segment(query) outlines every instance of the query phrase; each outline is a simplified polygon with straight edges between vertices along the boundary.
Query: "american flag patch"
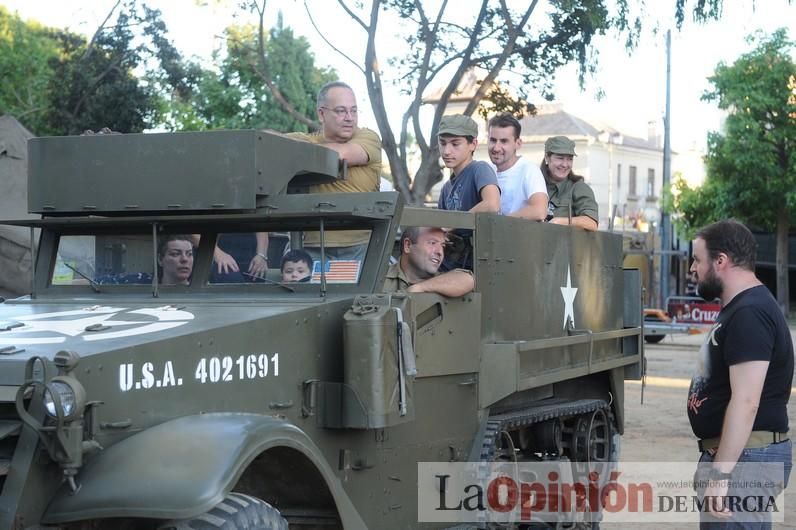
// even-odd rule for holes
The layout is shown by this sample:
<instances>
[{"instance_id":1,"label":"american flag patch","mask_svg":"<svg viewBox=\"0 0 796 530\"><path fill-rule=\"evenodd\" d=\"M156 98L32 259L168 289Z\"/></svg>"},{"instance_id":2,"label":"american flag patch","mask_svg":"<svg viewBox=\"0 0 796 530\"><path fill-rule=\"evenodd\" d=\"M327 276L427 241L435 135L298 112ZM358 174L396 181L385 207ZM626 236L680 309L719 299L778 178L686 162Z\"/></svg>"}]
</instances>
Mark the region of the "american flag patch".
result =
<instances>
[{"instance_id":1,"label":"american flag patch","mask_svg":"<svg viewBox=\"0 0 796 530\"><path fill-rule=\"evenodd\" d=\"M329 260L325 262L325 274L327 283L347 283L356 284L360 273L361 263L359 260ZM321 261L313 261L313 268L310 283L320 283L321 279Z\"/></svg>"}]
</instances>

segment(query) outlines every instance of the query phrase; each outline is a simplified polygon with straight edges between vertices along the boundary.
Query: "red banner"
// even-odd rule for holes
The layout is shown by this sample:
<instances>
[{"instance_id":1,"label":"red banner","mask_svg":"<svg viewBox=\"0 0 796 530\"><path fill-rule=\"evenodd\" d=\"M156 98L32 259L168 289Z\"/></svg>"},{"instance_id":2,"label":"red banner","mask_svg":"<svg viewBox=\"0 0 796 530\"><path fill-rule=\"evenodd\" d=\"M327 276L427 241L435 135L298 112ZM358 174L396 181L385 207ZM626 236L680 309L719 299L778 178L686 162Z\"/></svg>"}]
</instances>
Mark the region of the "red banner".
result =
<instances>
[{"instance_id":1,"label":"red banner","mask_svg":"<svg viewBox=\"0 0 796 530\"><path fill-rule=\"evenodd\" d=\"M672 300L668 304L667 311L674 321L682 323L705 324L714 324L721 308L721 304L713 302Z\"/></svg>"}]
</instances>

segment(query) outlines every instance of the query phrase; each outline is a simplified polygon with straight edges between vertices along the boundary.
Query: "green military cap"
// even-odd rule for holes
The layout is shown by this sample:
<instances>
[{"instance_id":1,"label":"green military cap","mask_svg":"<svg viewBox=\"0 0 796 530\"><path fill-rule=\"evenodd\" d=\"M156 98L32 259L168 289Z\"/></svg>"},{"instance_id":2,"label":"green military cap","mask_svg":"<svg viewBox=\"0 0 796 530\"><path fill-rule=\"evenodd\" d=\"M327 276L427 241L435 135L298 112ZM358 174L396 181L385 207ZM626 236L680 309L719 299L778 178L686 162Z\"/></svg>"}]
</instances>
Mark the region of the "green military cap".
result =
<instances>
[{"instance_id":1,"label":"green military cap","mask_svg":"<svg viewBox=\"0 0 796 530\"><path fill-rule=\"evenodd\" d=\"M478 126L476 122L468 116L458 114L454 115L446 115L441 118L438 131L438 135L466 136L470 136L474 138L478 137Z\"/></svg>"},{"instance_id":2,"label":"green military cap","mask_svg":"<svg viewBox=\"0 0 796 530\"><path fill-rule=\"evenodd\" d=\"M575 143L565 136L554 136L547 139L545 143L545 153L552 153L556 154L577 156L575 152Z\"/></svg>"}]
</instances>

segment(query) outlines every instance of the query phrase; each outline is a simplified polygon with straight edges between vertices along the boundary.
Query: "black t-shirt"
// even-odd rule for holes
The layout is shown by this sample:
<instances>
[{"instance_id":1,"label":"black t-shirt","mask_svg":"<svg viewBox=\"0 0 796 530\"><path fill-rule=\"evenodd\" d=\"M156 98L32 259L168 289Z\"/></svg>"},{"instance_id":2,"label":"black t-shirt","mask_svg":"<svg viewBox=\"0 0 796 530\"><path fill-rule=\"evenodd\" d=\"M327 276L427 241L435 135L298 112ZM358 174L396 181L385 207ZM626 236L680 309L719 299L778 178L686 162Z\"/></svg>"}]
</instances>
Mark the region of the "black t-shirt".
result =
<instances>
[{"instance_id":1,"label":"black t-shirt","mask_svg":"<svg viewBox=\"0 0 796 530\"><path fill-rule=\"evenodd\" d=\"M720 312L716 321L700 351L701 359L701 373L696 374L692 380L687 405L687 411L694 434L700 439L720 437L725 411L731 396L729 366L748 361L769 361L759 406L752 430L783 432L788 430L787 404L789 400L794 368L794 355L792 341L787 324L775 300L766 287L761 285L743 291L737 295Z\"/></svg>"}]
</instances>

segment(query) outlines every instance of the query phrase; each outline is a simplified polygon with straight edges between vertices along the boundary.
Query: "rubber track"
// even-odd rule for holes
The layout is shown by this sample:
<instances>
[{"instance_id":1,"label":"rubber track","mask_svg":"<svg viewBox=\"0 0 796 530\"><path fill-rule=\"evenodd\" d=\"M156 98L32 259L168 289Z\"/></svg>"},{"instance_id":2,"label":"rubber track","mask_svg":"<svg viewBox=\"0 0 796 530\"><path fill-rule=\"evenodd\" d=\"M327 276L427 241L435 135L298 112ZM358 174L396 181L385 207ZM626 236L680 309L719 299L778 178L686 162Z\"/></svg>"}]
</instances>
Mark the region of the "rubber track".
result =
<instances>
[{"instance_id":1,"label":"rubber track","mask_svg":"<svg viewBox=\"0 0 796 530\"><path fill-rule=\"evenodd\" d=\"M497 437L501 431L508 431L552 419L590 413L599 409L608 408L608 404L605 400L597 399L589 399L570 401L555 399L533 408L490 416L487 421L487 425L480 451L480 462L491 462L495 450Z\"/></svg>"}]
</instances>

